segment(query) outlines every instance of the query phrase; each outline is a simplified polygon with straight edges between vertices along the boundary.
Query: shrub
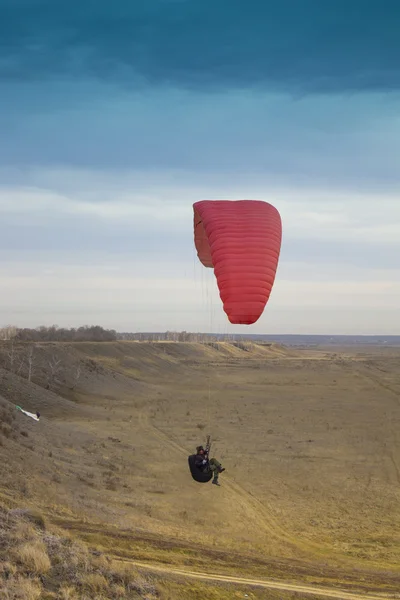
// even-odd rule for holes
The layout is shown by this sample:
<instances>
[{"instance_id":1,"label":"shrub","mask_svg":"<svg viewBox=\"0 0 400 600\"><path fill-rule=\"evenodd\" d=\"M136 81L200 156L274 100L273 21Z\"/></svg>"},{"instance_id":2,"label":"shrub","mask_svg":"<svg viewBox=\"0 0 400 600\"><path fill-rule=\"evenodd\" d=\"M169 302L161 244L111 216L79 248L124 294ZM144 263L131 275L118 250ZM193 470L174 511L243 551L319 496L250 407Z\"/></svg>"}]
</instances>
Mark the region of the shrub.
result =
<instances>
[{"instance_id":1,"label":"shrub","mask_svg":"<svg viewBox=\"0 0 400 600\"><path fill-rule=\"evenodd\" d=\"M51 568L51 563L44 544L40 540L32 542L28 542L16 548L13 552L17 562L28 572L31 574L42 575L46 574Z\"/></svg>"}]
</instances>

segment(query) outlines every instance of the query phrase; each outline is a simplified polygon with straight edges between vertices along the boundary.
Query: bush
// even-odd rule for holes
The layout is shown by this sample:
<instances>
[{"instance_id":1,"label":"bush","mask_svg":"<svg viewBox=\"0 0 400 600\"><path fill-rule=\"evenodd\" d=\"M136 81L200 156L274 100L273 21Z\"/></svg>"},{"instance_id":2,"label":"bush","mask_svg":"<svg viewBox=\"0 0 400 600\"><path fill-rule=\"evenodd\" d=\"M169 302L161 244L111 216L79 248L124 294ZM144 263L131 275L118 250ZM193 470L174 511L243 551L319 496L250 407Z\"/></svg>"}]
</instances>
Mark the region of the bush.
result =
<instances>
[{"instance_id":1,"label":"bush","mask_svg":"<svg viewBox=\"0 0 400 600\"><path fill-rule=\"evenodd\" d=\"M38 540L34 542L28 542L19 547L14 551L14 555L17 561L28 573L36 575L44 575L51 569L51 563L46 550L46 546L40 541Z\"/></svg>"},{"instance_id":2,"label":"bush","mask_svg":"<svg viewBox=\"0 0 400 600\"><path fill-rule=\"evenodd\" d=\"M8 511L0 507L0 582L1 598L5 600L92 600L114 600L155 599L159 597L154 585L136 573L131 566L117 561L112 561L100 552L90 552L84 544L46 531L44 518L38 513L24 509L19 509Z\"/></svg>"}]
</instances>

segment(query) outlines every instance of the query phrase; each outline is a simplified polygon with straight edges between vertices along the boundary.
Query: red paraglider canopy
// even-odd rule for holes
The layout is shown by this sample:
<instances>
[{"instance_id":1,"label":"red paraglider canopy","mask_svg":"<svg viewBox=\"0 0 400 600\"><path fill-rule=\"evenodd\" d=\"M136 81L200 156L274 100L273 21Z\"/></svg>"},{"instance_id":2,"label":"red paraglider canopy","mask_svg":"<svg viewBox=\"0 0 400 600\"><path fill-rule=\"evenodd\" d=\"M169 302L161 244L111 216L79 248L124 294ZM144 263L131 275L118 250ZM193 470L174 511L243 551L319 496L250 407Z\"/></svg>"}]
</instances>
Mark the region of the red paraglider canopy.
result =
<instances>
[{"instance_id":1,"label":"red paraglider canopy","mask_svg":"<svg viewBox=\"0 0 400 600\"><path fill-rule=\"evenodd\" d=\"M199 259L205 267L214 268L221 299L229 321L234 324L253 324L259 319L269 298L274 282L279 259L282 235L282 227L280 215L276 208L267 202L255 200L203 200L193 204L194 214L194 239Z\"/></svg>"}]
</instances>

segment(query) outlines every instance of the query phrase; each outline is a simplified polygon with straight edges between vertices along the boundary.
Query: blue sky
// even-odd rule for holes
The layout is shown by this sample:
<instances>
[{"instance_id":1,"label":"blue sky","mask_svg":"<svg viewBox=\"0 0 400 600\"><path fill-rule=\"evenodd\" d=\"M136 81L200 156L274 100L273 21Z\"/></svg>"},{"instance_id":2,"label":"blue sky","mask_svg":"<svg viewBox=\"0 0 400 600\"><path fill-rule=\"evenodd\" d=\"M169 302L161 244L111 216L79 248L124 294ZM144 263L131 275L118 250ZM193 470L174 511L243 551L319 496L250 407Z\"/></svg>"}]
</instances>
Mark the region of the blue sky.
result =
<instances>
[{"instance_id":1,"label":"blue sky","mask_svg":"<svg viewBox=\"0 0 400 600\"><path fill-rule=\"evenodd\" d=\"M24 326L55 323L69 327L92 322L121 330L141 331L174 329L285 333L400 333L400 6L397 0L376 1L262 0L225 0L197 3L187 0L147 0L131 2L19 0L0 0L0 271L0 323ZM213 274L198 262L193 244L192 203L199 199L232 199L251 198L269 201L279 209L283 222L282 252L274 289L262 318L252 327L230 326L223 311Z\"/></svg>"}]
</instances>

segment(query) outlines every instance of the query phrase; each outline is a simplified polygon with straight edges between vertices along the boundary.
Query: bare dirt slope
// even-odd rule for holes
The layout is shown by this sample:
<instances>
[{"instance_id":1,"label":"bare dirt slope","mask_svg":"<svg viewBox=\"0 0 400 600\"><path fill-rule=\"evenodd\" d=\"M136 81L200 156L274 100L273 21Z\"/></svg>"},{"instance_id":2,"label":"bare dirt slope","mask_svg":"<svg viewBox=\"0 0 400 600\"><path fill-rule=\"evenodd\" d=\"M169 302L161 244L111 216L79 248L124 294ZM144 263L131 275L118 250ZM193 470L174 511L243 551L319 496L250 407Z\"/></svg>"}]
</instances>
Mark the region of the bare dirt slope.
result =
<instances>
[{"instance_id":1,"label":"bare dirt slope","mask_svg":"<svg viewBox=\"0 0 400 600\"><path fill-rule=\"evenodd\" d=\"M26 366L10 374L9 355L3 352L4 369L0 372L1 451L0 500L7 507L25 506L39 508L53 523L90 544L125 559L227 575L281 579L356 590L388 591L400 589L400 459L399 440L400 402L400 352L357 354L345 351L292 351L276 345L117 342L111 343L39 344L35 347L36 364L31 383L27 381ZM193 483L187 467L187 455L209 432L213 439L212 451L225 465L220 487ZM14 410L15 403L42 414L39 424ZM56 376L49 376L47 364L59 361ZM20 345L19 356L29 351Z\"/></svg>"}]
</instances>

